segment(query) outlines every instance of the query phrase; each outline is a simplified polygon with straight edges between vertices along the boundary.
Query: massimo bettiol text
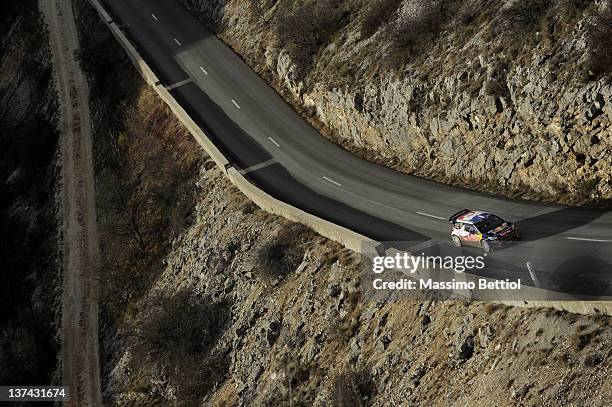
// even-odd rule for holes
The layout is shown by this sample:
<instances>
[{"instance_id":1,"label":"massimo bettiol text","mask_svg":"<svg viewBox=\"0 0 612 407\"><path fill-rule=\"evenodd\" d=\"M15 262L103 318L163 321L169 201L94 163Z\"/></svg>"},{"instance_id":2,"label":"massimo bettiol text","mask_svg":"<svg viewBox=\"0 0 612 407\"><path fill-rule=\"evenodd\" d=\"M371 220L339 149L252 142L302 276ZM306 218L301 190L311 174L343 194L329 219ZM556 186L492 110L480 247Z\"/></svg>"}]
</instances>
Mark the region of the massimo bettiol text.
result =
<instances>
[{"instance_id":1,"label":"massimo bettiol text","mask_svg":"<svg viewBox=\"0 0 612 407\"><path fill-rule=\"evenodd\" d=\"M448 256L400 253L389 256L375 256L372 260L372 271L375 276L371 283L375 290L472 290L476 289L485 290L521 290L521 280L512 281L508 279L504 280L495 280L484 278L478 278L473 281L466 279L445 279L444 281L416 276L420 271L443 272L482 274L486 266L486 256ZM386 271L393 271L394 279L390 280L385 279ZM397 278L397 271L413 278Z\"/></svg>"}]
</instances>

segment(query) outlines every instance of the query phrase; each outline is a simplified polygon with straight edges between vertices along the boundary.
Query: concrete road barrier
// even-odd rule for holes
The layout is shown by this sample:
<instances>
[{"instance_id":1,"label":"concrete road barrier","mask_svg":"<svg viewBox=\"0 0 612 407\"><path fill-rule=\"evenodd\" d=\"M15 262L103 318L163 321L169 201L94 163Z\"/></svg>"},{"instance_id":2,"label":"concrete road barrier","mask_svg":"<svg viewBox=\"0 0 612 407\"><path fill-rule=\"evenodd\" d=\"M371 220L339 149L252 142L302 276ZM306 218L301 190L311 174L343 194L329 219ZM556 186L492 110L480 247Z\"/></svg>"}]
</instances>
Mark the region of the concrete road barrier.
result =
<instances>
[{"instance_id":1,"label":"concrete road barrier","mask_svg":"<svg viewBox=\"0 0 612 407\"><path fill-rule=\"evenodd\" d=\"M352 251L360 253L364 242L375 242L367 237L348 229L308 213L300 209L290 205L271 196L251 183L238 171L233 167L228 169L227 174L232 183L245 195L262 209L273 214L281 216L292 221L306 225L322 236L340 243Z\"/></svg>"}]
</instances>

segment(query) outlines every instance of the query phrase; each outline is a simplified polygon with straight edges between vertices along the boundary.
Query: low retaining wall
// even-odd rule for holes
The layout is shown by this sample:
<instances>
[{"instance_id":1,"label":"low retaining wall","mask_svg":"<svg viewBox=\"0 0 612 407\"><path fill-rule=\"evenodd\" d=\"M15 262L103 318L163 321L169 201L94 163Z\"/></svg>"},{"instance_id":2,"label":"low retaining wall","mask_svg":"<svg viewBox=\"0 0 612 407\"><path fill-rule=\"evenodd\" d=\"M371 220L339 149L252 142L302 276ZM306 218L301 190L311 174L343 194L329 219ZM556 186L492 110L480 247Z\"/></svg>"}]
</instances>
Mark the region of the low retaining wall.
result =
<instances>
[{"instance_id":1,"label":"low retaining wall","mask_svg":"<svg viewBox=\"0 0 612 407\"><path fill-rule=\"evenodd\" d=\"M159 78L153 72L134 46L106 10L99 0L89 0L107 26L126 52L132 63L147 83L154 88L162 100L168 105L179 120L190 132L223 172L238 189L263 210L309 227L322 236L340 243L350 250L361 253L364 243L377 244L372 239L303 211L271 196L248 181L239 171L232 167L228 160L160 82ZM535 307L548 307L570 312L584 314L603 314L612 315L612 302L592 301L494 301L507 305L530 308ZM469 300L469 293L464 293L464 297ZM534 290L545 292L536 288L528 288Z\"/></svg>"},{"instance_id":2,"label":"low retaining wall","mask_svg":"<svg viewBox=\"0 0 612 407\"><path fill-rule=\"evenodd\" d=\"M233 167L228 169L227 173L232 183L252 201L264 210L273 214L278 215L295 222L303 224L311 228L319 234L327 238L338 242L349 249L358 253L362 251L362 246L364 242L370 242L375 243L372 239L333 223L322 219L290 205L271 196L251 183L238 171Z\"/></svg>"}]
</instances>

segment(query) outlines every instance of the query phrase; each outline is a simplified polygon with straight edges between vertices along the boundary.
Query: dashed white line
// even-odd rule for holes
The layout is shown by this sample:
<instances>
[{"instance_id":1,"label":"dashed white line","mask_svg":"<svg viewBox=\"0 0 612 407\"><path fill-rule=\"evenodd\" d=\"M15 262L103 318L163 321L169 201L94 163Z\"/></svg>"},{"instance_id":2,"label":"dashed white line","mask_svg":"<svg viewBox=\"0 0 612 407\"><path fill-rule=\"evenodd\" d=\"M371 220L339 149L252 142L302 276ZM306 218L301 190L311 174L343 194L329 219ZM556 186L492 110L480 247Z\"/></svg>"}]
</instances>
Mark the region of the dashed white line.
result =
<instances>
[{"instance_id":1,"label":"dashed white line","mask_svg":"<svg viewBox=\"0 0 612 407\"><path fill-rule=\"evenodd\" d=\"M422 212L416 212L417 214L428 217L440 220L445 220L445 218L434 215L429 214Z\"/></svg>"},{"instance_id":2,"label":"dashed white line","mask_svg":"<svg viewBox=\"0 0 612 407\"><path fill-rule=\"evenodd\" d=\"M151 14L151 15L155 21L159 21L157 17L156 18L155 14Z\"/></svg>"},{"instance_id":3,"label":"dashed white line","mask_svg":"<svg viewBox=\"0 0 612 407\"><path fill-rule=\"evenodd\" d=\"M208 72L203 68L205 67L200 66L200 70L206 75L208 75Z\"/></svg>"},{"instance_id":4,"label":"dashed white line","mask_svg":"<svg viewBox=\"0 0 612 407\"><path fill-rule=\"evenodd\" d=\"M237 102L233 99L232 98L232 102L236 107L236 108L240 109L240 107Z\"/></svg>"},{"instance_id":5,"label":"dashed white line","mask_svg":"<svg viewBox=\"0 0 612 407\"><path fill-rule=\"evenodd\" d=\"M322 178L327 181L339 187L341 187L343 186L339 183L327 177L323 176Z\"/></svg>"},{"instance_id":6,"label":"dashed white line","mask_svg":"<svg viewBox=\"0 0 612 407\"><path fill-rule=\"evenodd\" d=\"M580 241L599 242L612 242L612 240L602 239L581 238L575 237L566 237L566 239L571 240Z\"/></svg>"},{"instance_id":7,"label":"dashed white line","mask_svg":"<svg viewBox=\"0 0 612 407\"><path fill-rule=\"evenodd\" d=\"M269 140L278 148L280 148L280 144L273 139L272 137L268 137Z\"/></svg>"},{"instance_id":8,"label":"dashed white line","mask_svg":"<svg viewBox=\"0 0 612 407\"><path fill-rule=\"evenodd\" d=\"M175 38L174 37L174 41L178 46L182 46L182 44Z\"/></svg>"}]
</instances>

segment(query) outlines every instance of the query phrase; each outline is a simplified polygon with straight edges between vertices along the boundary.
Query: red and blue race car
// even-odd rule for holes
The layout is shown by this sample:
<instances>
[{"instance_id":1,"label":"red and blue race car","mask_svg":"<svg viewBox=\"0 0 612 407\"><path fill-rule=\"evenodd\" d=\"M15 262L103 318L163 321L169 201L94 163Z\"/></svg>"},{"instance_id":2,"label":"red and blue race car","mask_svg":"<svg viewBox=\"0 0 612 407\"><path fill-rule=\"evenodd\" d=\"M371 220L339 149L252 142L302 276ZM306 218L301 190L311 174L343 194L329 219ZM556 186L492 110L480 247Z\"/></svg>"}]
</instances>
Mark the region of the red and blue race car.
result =
<instances>
[{"instance_id":1,"label":"red and blue race car","mask_svg":"<svg viewBox=\"0 0 612 407\"><path fill-rule=\"evenodd\" d=\"M480 211L475 211L464 209L451 216L449 220L453 225L451 235L454 245L460 247L466 245L479 246L486 252L490 251L495 247L500 247L502 241L514 241L519 240L520 234L516 224L505 220L491 213Z\"/></svg>"}]
</instances>

